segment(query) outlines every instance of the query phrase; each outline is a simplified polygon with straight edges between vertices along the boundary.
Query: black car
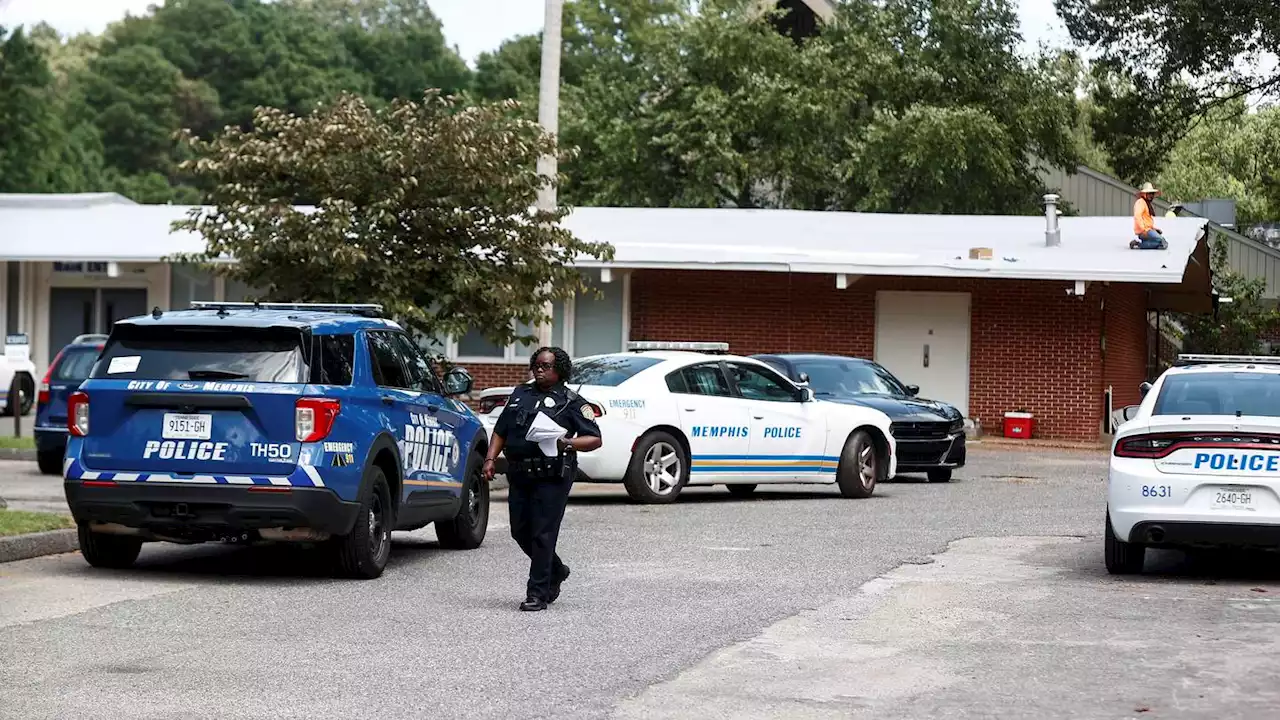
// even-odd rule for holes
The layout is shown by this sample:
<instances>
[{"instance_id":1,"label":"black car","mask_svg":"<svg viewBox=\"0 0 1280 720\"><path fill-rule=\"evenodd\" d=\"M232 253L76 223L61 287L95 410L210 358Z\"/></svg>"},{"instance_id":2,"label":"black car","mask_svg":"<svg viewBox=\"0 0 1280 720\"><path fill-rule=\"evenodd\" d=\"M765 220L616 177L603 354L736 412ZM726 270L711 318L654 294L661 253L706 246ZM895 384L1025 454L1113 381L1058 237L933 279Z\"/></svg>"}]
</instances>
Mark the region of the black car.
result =
<instances>
[{"instance_id":1,"label":"black car","mask_svg":"<svg viewBox=\"0 0 1280 720\"><path fill-rule=\"evenodd\" d=\"M917 386L905 385L883 367L869 360L839 356L810 354L753 355L797 383L807 383L818 399L873 407L889 416L898 454L897 472L902 473L925 472L931 482L949 482L954 469L965 466L966 452L963 416L957 409L947 404L916 397L919 390Z\"/></svg>"}]
</instances>

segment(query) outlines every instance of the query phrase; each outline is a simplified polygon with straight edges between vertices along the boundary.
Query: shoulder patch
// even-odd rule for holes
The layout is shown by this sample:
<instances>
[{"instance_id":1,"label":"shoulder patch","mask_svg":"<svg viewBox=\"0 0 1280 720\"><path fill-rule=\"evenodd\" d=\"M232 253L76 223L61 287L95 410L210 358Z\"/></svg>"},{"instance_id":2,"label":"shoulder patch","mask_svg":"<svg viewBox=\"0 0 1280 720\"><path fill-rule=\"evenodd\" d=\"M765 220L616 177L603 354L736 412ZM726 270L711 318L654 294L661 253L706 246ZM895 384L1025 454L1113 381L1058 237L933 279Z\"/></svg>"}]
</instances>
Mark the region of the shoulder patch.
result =
<instances>
[{"instance_id":1,"label":"shoulder patch","mask_svg":"<svg viewBox=\"0 0 1280 720\"><path fill-rule=\"evenodd\" d=\"M596 417L595 412L589 404L583 403L581 407L581 412L584 418L590 420L594 420Z\"/></svg>"}]
</instances>

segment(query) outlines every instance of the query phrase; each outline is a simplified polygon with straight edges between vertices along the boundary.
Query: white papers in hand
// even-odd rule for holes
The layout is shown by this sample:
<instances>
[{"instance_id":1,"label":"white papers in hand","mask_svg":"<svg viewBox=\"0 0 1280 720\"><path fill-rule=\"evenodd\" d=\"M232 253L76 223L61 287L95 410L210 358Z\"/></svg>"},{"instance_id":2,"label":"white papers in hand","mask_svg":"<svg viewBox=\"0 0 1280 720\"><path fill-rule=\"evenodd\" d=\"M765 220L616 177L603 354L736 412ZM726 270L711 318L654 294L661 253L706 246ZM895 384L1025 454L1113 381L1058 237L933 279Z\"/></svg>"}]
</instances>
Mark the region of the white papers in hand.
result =
<instances>
[{"instance_id":1,"label":"white papers in hand","mask_svg":"<svg viewBox=\"0 0 1280 720\"><path fill-rule=\"evenodd\" d=\"M538 412L526 433L526 440L538 443L540 449L544 455L550 457L558 455L557 440L567 434L566 430L542 412Z\"/></svg>"}]
</instances>

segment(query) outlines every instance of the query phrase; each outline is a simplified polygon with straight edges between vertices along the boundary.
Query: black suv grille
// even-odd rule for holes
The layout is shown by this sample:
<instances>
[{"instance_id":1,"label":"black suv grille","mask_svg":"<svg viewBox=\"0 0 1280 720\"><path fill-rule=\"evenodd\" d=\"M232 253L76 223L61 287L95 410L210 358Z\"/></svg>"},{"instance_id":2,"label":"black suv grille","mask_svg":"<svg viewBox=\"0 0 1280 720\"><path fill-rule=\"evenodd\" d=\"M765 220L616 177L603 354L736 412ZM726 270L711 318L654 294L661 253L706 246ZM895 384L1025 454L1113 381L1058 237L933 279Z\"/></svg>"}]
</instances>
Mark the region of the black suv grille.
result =
<instances>
[{"instance_id":1,"label":"black suv grille","mask_svg":"<svg viewBox=\"0 0 1280 720\"><path fill-rule=\"evenodd\" d=\"M938 440L946 438L950 432L952 423L947 421L937 421L933 422L896 422L891 424L890 430L896 440Z\"/></svg>"}]
</instances>

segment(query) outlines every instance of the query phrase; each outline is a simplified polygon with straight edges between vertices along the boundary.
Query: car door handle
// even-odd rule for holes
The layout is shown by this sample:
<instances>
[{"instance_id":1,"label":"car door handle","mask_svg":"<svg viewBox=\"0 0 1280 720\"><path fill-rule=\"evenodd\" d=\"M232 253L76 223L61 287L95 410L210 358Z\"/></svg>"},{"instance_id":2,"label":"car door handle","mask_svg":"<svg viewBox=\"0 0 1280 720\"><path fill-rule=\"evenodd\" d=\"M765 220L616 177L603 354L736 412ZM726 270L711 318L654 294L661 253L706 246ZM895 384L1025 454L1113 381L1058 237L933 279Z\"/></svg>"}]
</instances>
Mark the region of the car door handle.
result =
<instances>
[{"instance_id":1,"label":"car door handle","mask_svg":"<svg viewBox=\"0 0 1280 720\"><path fill-rule=\"evenodd\" d=\"M696 408L684 408L684 411L687 412L695 412L696 410Z\"/></svg>"},{"instance_id":2,"label":"car door handle","mask_svg":"<svg viewBox=\"0 0 1280 720\"><path fill-rule=\"evenodd\" d=\"M433 414L439 411L441 405L433 404L428 404L427 407L428 411Z\"/></svg>"},{"instance_id":3,"label":"car door handle","mask_svg":"<svg viewBox=\"0 0 1280 720\"><path fill-rule=\"evenodd\" d=\"M754 419L759 420L763 419L764 416L753 416Z\"/></svg>"},{"instance_id":4,"label":"car door handle","mask_svg":"<svg viewBox=\"0 0 1280 720\"><path fill-rule=\"evenodd\" d=\"M381 396L382 403L386 405L390 405L394 404L395 400L394 396L386 395Z\"/></svg>"}]
</instances>

